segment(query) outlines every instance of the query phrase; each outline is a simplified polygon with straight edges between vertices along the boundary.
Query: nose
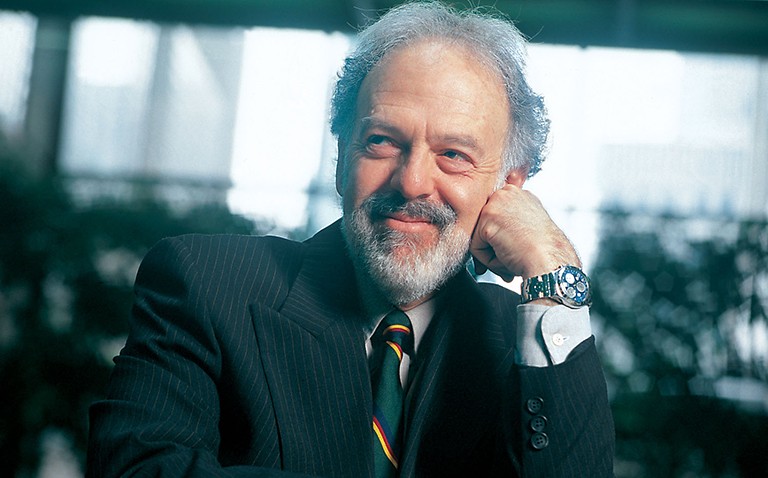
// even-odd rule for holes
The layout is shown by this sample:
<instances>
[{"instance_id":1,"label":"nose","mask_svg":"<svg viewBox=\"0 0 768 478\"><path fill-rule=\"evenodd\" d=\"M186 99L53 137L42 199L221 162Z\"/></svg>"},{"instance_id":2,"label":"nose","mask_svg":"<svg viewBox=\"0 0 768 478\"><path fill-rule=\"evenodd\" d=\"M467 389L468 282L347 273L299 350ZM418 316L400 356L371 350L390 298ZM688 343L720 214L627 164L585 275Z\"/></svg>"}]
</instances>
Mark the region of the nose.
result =
<instances>
[{"instance_id":1,"label":"nose","mask_svg":"<svg viewBox=\"0 0 768 478\"><path fill-rule=\"evenodd\" d=\"M403 154L402 158L391 178L391 187L400 192L405 199L410 199L425 198L431 196L434 191L434 180L433 176L435 164L428 151L420 151L412 148L407 154Z\"/></svg>"}]
</instances>

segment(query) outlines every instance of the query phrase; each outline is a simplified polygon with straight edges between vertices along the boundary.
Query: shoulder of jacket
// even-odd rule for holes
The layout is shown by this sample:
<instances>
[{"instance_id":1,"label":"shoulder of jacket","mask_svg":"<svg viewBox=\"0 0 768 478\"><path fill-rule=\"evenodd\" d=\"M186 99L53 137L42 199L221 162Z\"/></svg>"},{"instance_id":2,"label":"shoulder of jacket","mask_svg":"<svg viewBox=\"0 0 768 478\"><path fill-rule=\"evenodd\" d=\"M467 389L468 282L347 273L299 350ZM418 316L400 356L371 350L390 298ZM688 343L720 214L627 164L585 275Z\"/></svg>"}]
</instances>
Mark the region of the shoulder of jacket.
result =
<instances>
[{"instance_id":1,"label":"shoulder of jacket","mask_svg":"<svg viewBox=\"0 0 768 478\"><path fill-rule=\"evenodd\" d=\"M164 258L159 261L166 264L176 263L183 268L204 268L207 279L216 280L222 278L244 280L258 280L253 277L270 272L272 280L280 280L284 282L292 282L299 270L304 254L305 247L303 243L276 236L257 236L222 234L188 234L161 239L150 251L145 261L153 256Z\"/></svg>"},{"instance_id":2,"label":"shoulder of jacket","mask_svg":"<svg viewBox=\"0 0 768 478\"><path fill-rule=\"evenodd\" d=\"M167 238L161 241L153 249L164 251L164 255L172 261L164 263L176 268L187 278L196 278L202 288L209 283L219 284L230 292L229 297L239 302L258 303L274 307L281 303L297 278L306 254L306 244L281 237L216 234L212 235L198 234L188 234Z\"/></svg>"},{"instance_id":3,"label":"shoulder of jacket","mask_svg":"<svg viewBox=\"0 0 768 478\"><path fill-rule=\"evenodd\" d=\"M224 234L198 234L192 233L163 239L158 244L165 242L174 243L198 255L212 256L221 255L231 255L237 253L267 253L272 256L293 255L301 252L302 243L281 237L275 236L267 236Z\"/></svg>"}]
</instances>

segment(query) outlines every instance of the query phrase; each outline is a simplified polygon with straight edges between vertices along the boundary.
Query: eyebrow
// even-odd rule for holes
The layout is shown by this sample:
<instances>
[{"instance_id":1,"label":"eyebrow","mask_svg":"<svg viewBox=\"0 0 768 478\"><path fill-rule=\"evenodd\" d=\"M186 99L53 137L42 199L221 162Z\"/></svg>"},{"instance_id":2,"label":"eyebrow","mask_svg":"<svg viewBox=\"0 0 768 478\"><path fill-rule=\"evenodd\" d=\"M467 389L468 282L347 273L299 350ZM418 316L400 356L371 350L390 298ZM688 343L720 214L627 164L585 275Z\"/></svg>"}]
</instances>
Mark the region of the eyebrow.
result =
<instances>
[{"instance_id":1,"label":"eyebrow","mask_svg":"<svg viewBox=\"0 0 768 478\"><path fill-rule=\"evenodd\" d=\"M402 134L400 130L396 127L386 122L376 118L370 117L365 117L360 120L361 132L368 129L374 128L384 130L384 131L394 135L396 134L398 135Z\"/></svg>"},{"instance_id":2,"label":"eyebrow","mask_svg":"<svg viewBox=\"0 0 768 478\"><path fill-rule=\"evenodd\" d=\"M471 150L481 155L485 152L473 136L469 135L455 134L447 134L433 138L442 143L456 144ZM365 117L360 120L361 131L371 128L377 128L394 135L402 135L400 129L380 119L371 117Z\"/></svg>"},{"instance_id":3,"label":"eyebrow","mask_svg":"<svg viewBox=\"0 0 768 478\"><path fill-rule=\"evenodd\" d=\"M466 148L471 149L482 154L483 150L478 144L474 137L466 135L449 135L451 134L443 136L437 138L442 142L452 144L457 144Z\"/></svg>"}]
</instances>

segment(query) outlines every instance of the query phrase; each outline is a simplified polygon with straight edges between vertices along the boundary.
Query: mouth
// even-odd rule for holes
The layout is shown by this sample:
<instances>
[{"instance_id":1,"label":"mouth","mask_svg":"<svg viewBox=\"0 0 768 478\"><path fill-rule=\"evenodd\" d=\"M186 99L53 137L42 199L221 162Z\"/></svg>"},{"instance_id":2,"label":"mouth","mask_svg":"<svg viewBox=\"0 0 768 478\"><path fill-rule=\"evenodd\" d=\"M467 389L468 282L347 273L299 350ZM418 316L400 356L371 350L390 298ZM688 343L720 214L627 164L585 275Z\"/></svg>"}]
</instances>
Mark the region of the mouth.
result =
<instances>
[{"instance_id":1,"label":"mouth","mask_svg":"<svg viewBox=\"0 0 768 478\"><path fill-rule=\"evenodd\" d=\"M402 197L388 196L374 196L368 199L364 207L367 211L372 222L377 223L391 230L411 233L440 232L456 221L456 213L447 205L433 203L423 200L405 201Z\"/></svg>"},{"instance_id":2,"label":"mouth","mask_svg":"<svg viewBox=\"0 0 768 478\"><path fill-rule=\"evenodd\" d=\"M395 221L407 223L432 223L432 221L426 217L414 216L405 213L401 211L394 211L396 212L382 213L381 215L385 220L388 219Z\"/></svg>"},{"instance_id":3,"label":"mouth","mask_svg":"<svg viewBox=\"0 0 768 478\"><path fill-rule=\"evenodd\" d=\"M389 229L405 233L422 233L428 230L433 231L438 228L430 219L423 217L409 215L399 211L397 212L390 212L378 214L376 220Z\"/></svg>"}]
</instances>

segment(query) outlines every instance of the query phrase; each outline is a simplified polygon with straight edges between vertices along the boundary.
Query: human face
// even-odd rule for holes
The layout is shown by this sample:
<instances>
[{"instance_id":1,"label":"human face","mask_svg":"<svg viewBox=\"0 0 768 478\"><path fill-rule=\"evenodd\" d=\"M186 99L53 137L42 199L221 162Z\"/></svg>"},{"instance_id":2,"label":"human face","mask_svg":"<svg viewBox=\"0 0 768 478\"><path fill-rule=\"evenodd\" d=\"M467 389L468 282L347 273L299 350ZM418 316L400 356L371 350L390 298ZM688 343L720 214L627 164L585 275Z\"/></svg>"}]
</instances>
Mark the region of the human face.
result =
<instances>
[{"instance_id":1,"label":"human face","mask_svg":"<svg viewBox=\"0 0 768 478\"><path fill-rule=\"evenodd\" d=\"M417 265L413 258L438 250L441 242L447 240L448 235L462 237L453 241L461 246L460 256L465 259L469 241L481 210L499 182L502 155L509 126L509 108L502 82L482 64L475 60L465 48L436 41L426 41L390 52L369 74L363 82L357 102L355 127L349 144L340 144L341 161L337 173L337 187L342 197L345 218L351 218L354 212L367 215L375 234L374 239L395 235L402 239L387 249L392 260L403 265ZM449 235L446 225L427 212L398 208L373 209L363 206L367 199L386 196L395 202L425 204L453 212Z\"/></svg>"}]
</instances>

